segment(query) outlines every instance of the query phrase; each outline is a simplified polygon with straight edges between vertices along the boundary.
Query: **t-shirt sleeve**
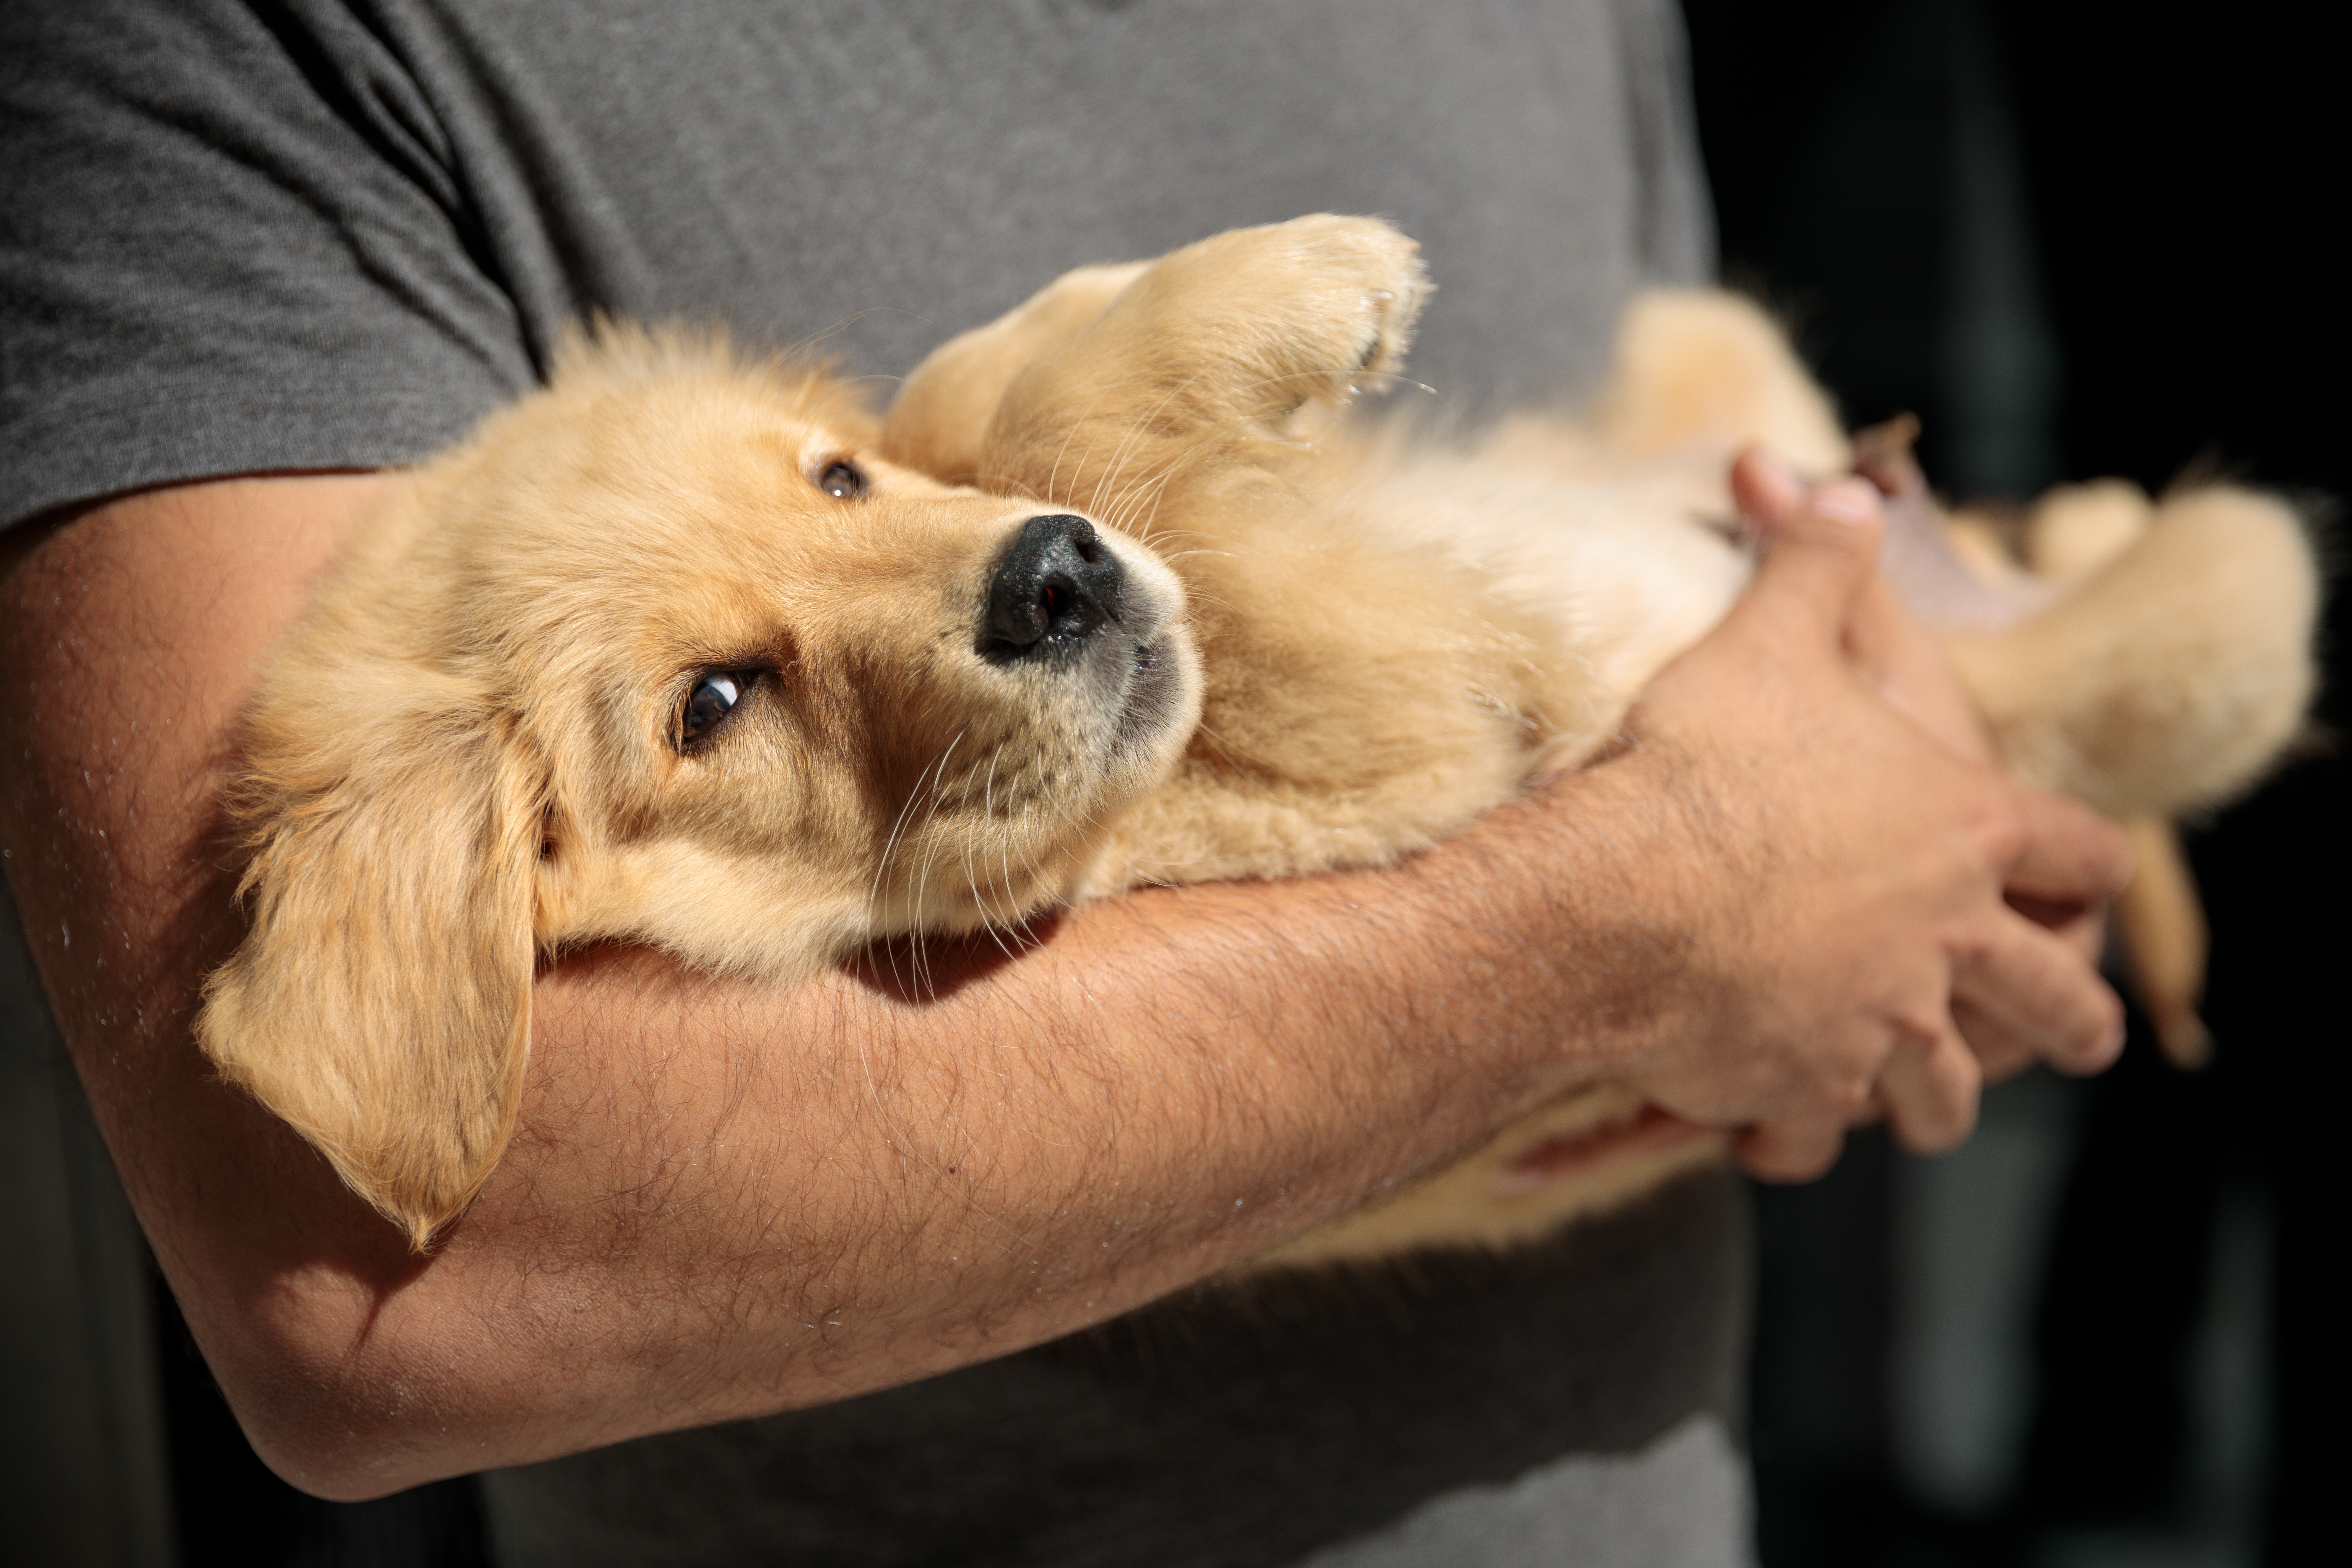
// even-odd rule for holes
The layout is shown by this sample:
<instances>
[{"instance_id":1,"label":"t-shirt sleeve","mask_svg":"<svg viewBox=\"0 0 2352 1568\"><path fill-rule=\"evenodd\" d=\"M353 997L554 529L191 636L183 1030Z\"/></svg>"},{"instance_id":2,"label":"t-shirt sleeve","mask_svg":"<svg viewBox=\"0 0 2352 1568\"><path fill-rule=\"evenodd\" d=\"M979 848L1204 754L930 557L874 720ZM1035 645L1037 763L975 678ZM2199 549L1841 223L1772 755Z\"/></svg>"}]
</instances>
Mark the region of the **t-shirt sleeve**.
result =
<instances>
[{"instance_id":1,"label":"t-shirt sleeve","mask_svg":"<svg viewBox=\"0 0 2352 1568\"><path fill-rule=\"evenodd\" d=\"M464 184L427 100L384 43L342 7L320 3L246 6L215 0L20 0L0 10L0 526L62 504L160 483L228 474L385 467L423 457L533 383L535 370L514 308L469 216Z\"/></svg>"}]
</instances>

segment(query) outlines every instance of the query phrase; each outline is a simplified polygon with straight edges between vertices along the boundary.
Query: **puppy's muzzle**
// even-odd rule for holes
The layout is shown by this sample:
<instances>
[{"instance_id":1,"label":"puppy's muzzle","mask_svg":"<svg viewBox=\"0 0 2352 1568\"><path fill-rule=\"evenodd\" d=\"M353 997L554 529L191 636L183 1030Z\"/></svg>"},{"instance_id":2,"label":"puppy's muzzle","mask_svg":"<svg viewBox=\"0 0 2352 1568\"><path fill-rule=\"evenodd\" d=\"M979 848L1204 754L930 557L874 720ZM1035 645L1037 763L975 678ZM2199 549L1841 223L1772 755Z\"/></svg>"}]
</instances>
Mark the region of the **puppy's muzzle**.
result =
<instances>
[{"instance_id":1,"label":"puppy's muzzle","mask_svg":"<svg viewBox=\"0 0 2352 1568\"><path fill-rule=\"evenodd\" d=\"M1120 618L1125 572L1087 520L1069 513L1027 519L997 568L988 589L982 632L982 653L998 660L1058 658L1076 654L1106 624Z\"/></svg>"}]
</instances>

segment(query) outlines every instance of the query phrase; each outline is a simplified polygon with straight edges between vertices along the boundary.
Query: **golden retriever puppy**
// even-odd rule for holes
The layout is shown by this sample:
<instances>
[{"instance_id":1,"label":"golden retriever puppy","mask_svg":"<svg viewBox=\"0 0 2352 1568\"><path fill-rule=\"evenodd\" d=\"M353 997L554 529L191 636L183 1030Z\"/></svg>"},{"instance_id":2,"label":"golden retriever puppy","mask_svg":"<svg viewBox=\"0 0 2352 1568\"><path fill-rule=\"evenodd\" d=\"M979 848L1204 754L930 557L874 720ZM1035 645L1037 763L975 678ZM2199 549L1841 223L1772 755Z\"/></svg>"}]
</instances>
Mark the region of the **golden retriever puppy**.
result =
<instances>
[{"instance_id":1,"label":"golden retriever puppy","mask_svg":"<svg viewBox=\"0 0 2352 1568\"><path fill-rule=\"evenodd\" d=\"M1756 441L1821 474L1852 460L1827 404L1759 313L1725 295L1653 295L1629 314L1614 380L1583 419L1517 420L1472 443L1426 443L1339 417L1355 384L1397 367L1427 286L1412 243L1376 220L1319 216L1216 237L1150 264L1083 269L927 360L881 420L819 372L741 363L712 342L614 327L570 344L550 384L425 467L368 525L259 681L235 806L248 831L250 934L209 984L198 1037L222 1070L311 1139L352 1186L423 1246L467 1205L497 1162L517 1110L537 956L599 938L655 943L692 965L783 982L889 935L967 931L1138 885L1381 864L1431 844L1506 797L1534 770L1593 757L1653 672L1714 626L1748 578L1723 477L1733 450ZM2126 518L2058 582L1987 574L1950 645L2007 758L2031 779L2119 813L2172 812L2242 787L2294 733L2308 694L2315 581L2303 531L2274 501L2216 489ZM1552 1106L1407 1196L1292 1244L1289 1263L1534 1236L1711 1151L1607 1088ZM1616 1158L1591 1169L1591 1130L1612 1124Z\"/></svg>"}]
</instances>

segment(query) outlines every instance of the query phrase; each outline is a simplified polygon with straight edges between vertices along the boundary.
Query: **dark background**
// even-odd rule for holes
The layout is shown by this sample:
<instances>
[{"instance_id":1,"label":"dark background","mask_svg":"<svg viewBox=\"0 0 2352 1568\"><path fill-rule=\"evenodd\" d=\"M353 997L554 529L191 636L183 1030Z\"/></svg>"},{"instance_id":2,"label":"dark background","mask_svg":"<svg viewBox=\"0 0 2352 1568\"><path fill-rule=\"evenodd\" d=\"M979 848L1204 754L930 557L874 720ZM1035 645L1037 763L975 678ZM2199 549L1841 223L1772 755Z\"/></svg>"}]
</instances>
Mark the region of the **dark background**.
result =
<instances>
[{"instance_id":1,"label":"dark background","mask_svg":"<svg viewBox=\"0 0 2352 1568\"><path fill-rule=\"evenodd\" d=\"M1988 0L1821 0L1776 5L1687 0L1701 134L1717 199L1726 277L1781 309L1853 425L1916 410L1929 475L1956 497L2023 497L2056 479L2119 474L2155 490L2193 469L2294 491L2323 520L2352 488L2347 451L2352 360L2339 214L2348 189L2344 87L2352 12L2340 6L2242 4L2189 12L2117 4L2030 5ZM2207 1009L2221 1054L2208 1074L2173 1073L2137 1033L2116 1073L2063 1095L2066 1141L2035 1255L2023 1258L2034 1390L1999 1495L1958 1510L1925 1500L1896 1461L1902 1400L1888 1375L1903 1289L1905 1161L1866 1137L1827 1184L1759 1194L1763 1249L1754 1421L1766 1567L1850 1563L2190 1562L2316 1563L2340 1552L2341 1525L2318 1510L2345 1458L2345 1314L2328 1260L2340 1247L2347 1194L2337 1137L2343 1105L2347 756L2332 744L2190 834L2215 938ZM2210 1301L2231 1289L2263 1303L2258 1338L2275 1372L2252 1402L2269 1431L2254 1448L2252 1506L2218 1521L2189 1472L2200 1442L2189 1365ZM2347 730L2342 595L2332 612L2323 726ZM2259 1234L2219 1255L2254 1280L2215 1278L2217 1215Z\"/></svg>"}]
</instances>

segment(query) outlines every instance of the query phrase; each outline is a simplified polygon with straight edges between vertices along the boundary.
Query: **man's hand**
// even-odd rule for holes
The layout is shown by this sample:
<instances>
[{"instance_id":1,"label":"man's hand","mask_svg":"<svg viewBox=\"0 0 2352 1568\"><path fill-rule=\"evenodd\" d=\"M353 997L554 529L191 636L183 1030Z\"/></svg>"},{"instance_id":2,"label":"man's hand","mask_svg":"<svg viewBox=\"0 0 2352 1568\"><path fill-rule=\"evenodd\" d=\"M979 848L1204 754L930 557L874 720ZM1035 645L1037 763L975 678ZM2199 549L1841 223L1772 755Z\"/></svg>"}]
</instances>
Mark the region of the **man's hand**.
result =
<instances>
[{"instance_id":1,"label":"man's hand","mask_svg":"<svg viewBox=\"0 0 2352 1568\"><path fill-rule=\"evenodd\" d=\"M1734 470L1735 493L1767 549L1755 585L1717 633L1659 679L1633 718L1642 756L1720 870L1724 940L1703 947L1731 961L1717 984L1754 1004L1743 1019L1758 1047L1743 1070L1737 1036L1695 1035L1642 1079L1662 1104L1701 1121L1754 1119L1738 1149L1750 1171L1775 1179L1807 1179L1833 1163L1846 1126L1875 1104L1907 1147L1931 1152L1957 1144L1972 1129L1981 1081L2037 1058L2073 1072L2103 1068L2121 1047L2121 1005L2092 969L2078 937L2129 877L2129 854L2118 831L2082 807L2017 785L1991 765L1990 742L1935 647L1874 573L1881 524L1876 494L1857 479L1807 490L1770 462L1750 455ZM1803 1051L1770 1049L1791 1028L1819 1031Z\"/></svg>"}]
</instances>

